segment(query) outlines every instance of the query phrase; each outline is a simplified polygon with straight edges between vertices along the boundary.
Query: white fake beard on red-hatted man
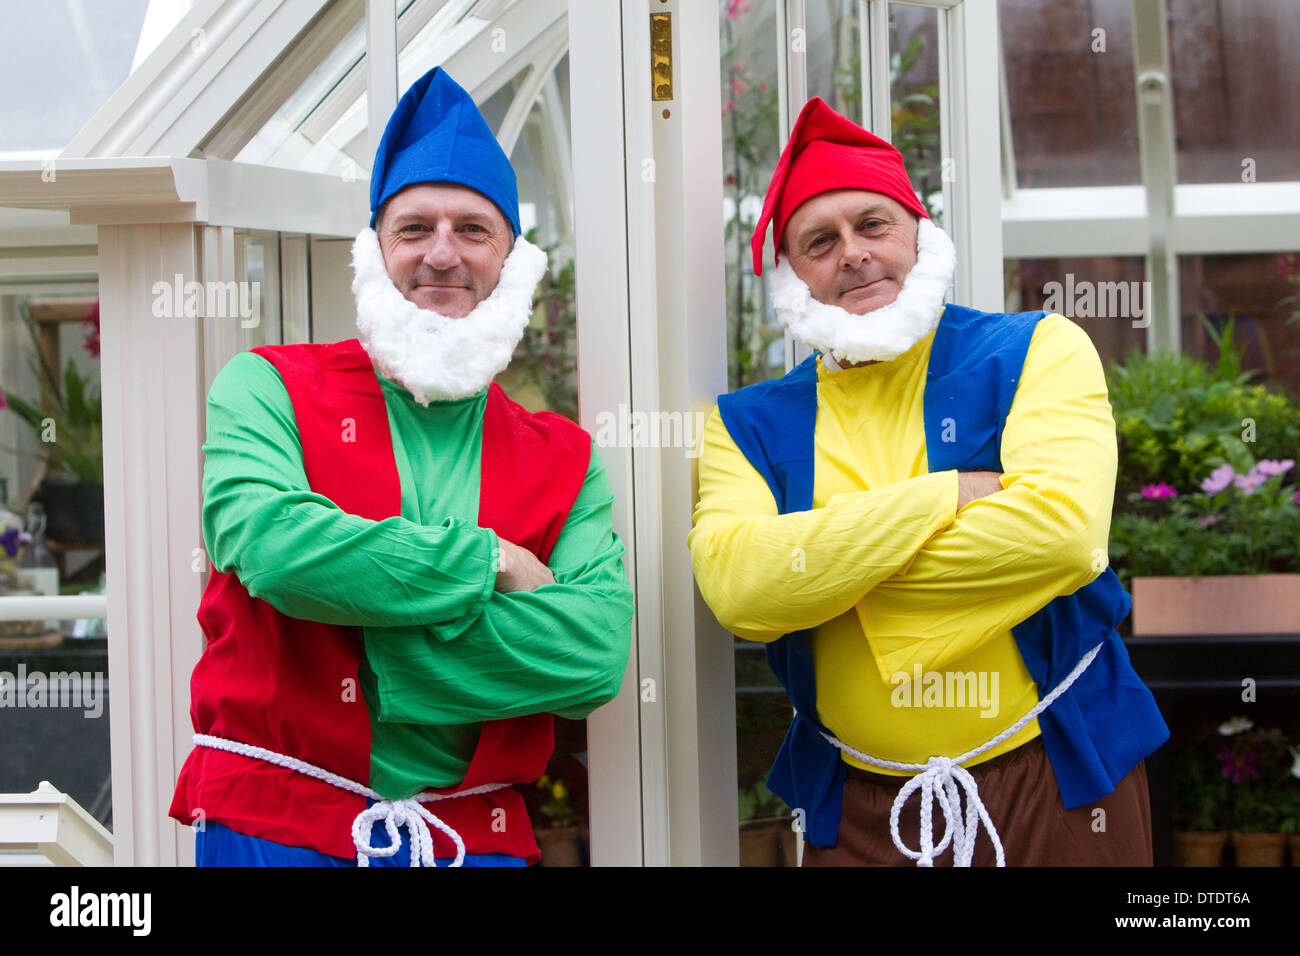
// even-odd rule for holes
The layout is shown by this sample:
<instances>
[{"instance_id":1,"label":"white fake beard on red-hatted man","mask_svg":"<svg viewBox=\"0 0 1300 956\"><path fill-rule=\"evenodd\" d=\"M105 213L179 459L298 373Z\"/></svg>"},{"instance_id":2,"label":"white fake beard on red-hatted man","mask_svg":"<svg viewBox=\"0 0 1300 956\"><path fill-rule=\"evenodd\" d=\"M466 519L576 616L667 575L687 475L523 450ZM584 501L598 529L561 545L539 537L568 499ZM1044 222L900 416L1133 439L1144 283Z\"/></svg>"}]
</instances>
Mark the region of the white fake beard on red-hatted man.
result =
<instances>
[{"instance_id":1,"label":"white fake beard on red-hatted man","mask_svg":"<svg viewBox=\"0 0 1300 956\"><path fill-rule=\"evenodd\" d=\"M886 306L861 314L853 314L843 308L817 301L789 263L788 257L781 258L769 281L769 295L779 320L794 338L819 351L829 352L840 365L874 361L890 361L904 354L934 330L942 314L944 296L952 283L955 267L955 248L947 235L927 218L919 218L917 238L917 262L909 272L896 299Z\"/></svg>"},{"instance_id":2,"label":"white fake beard on red-hatted man","mask_svg":"<svg viewBox=\"0 0 1300 956\"><path fill-rule=\"evenodd\" d=\"M352 288L356 301L358 338L380 374L407 389L419 405L464 398L483 390L508 364L532 316L534 293L547 267L547 254L520 235L503 264L497 287L465 317L455 318L421 308L401 294L388 275L375 231L367 227L357 236L353 248L354 278Z\"/></svg>"}]
</instances>

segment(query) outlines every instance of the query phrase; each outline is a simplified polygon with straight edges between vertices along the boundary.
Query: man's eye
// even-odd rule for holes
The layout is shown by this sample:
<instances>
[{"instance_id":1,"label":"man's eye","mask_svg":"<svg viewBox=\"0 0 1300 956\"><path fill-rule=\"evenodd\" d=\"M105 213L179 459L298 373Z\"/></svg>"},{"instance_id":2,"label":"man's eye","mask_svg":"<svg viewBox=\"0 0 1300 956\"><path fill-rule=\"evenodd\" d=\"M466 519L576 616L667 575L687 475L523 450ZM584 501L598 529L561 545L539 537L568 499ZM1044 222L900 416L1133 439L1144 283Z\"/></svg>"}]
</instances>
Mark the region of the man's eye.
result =
<instances>
[{"instance_id":1,"label":"man's eye","mask_svg":"<svg viewBox=\"0 0 1300 956\"><path fill-rule=\"evenodd\" d=\"M885 224L883 221L878 219L870 219L864 222L863 227L868 230L873 230Z\"/></svg>"},{"instance_id":2,"label":"man's eye","mask_svg":"<svg viewBox=\"0 0 1300 956\"><path fill-rule=\"evenodd\" d=\"M830 237L825 235L821 235L816 237L811 244L811 248L815 248L830 241Z\"/></svg>"},{"instance_id":3,"label":"man's eye","mask_svg":"<svg viewBox=\"0 0 1300 956\"><path fill-rule=\"evenodd\" d=\"M484 232L486 231L481 225L472 223L468 224L464 227L465 231L480 232Z\"/></svg>"},{"instance_id":4,"label":"man's eye","mask_svg":"<svg viewBox=\"0 0 1300 956\"><path fill-rule=\"evenodd\" d=\"M412 233L424 231L426 227L421 224L408 224L403 227L403 232Z\"/></svg>"}]
</instances>

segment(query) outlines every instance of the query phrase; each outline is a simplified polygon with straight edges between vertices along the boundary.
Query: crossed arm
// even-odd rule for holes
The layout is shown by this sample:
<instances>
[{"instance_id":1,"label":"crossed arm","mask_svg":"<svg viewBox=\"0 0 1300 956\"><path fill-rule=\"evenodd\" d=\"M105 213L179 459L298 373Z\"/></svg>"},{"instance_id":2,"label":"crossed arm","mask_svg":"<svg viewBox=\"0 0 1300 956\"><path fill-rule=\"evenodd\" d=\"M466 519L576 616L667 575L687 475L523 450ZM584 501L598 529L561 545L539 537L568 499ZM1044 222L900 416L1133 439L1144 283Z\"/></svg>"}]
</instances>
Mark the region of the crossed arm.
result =
<instances>
[{"instance_id":1,"label":"crossed arm","mask_svg":"<svg viewBox=\"0 0 1300 956\"><path fill-rule=\"evenodd\" d=\"M1038 323L1003 435L1001 490L958 508L959 475L951 471L918 476L877 489L833 496L825 508L779 516L768 486L731 442L716 412L707 429L700 461L700 498L689 542L700 590L722 623L740 637L767 642L795 629L815 627L854 608L884 679L917 663L934 670L967 654L1038 610L1057 595L1071 593L1103 571L1116 464L1115 433L1100 362L1084 331L1055 315Z\"/></svg>"},{"instance_id":2,"label":"crossed arm","mask_svg":"<svg viewBox=\"0 0 1300 956\"><path fill-rule=\"evenodd\" d=\"M621 563L623 549L611 525L612 492L596 455L547 566L474 522L451 516L431 526L395 516L378 522L349 514L309 488L290 399L273 365L254 353L235 356L216 378L209 396L203 491L203 535L215 568L235 573L251 594L292 617L363 628L369 660L381 689L380 719L432 723L459 723L542 712L581 717L617 694L630 648L631 590Z\"/></svg>"}]
</instances>

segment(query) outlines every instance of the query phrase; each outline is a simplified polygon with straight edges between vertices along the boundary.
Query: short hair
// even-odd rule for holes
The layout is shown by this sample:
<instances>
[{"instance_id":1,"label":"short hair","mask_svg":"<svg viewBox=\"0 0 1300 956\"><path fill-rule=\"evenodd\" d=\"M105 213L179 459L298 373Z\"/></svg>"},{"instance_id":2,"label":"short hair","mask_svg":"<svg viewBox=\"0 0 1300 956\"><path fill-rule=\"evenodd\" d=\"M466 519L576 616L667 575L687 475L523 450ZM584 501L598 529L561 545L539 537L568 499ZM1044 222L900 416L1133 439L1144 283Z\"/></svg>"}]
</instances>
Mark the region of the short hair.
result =
<instances>
[{"instance_id":1,"label":"short hair","mask_svg":"<svg viewBox=\"0 0 1300 956\"><path fill-rule=\"evenodd\" d=\"M375 217L375 232L378 233L381 231L382 223L388 207L393 197L389 196L380 206Z\"/></svg>"}]
</instances>

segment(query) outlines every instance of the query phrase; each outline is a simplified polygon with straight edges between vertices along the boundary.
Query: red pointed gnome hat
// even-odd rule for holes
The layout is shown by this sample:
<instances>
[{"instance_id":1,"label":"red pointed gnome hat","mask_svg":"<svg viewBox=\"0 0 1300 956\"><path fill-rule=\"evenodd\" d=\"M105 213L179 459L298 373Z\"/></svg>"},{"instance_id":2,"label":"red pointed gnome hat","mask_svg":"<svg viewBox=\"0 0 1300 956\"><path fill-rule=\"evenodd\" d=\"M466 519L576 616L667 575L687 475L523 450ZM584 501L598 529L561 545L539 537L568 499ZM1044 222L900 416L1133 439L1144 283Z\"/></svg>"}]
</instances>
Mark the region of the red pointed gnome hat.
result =
<instances>
[{"instance_id":1,"label":"red pointed gnome hat","mask_svg":"<svg viewBox=\"0 0 1300 956\"><path fill-rule=\"evenodd\" d=\"M882 194L894 199L919 216L929 218L912 187L900 153L896 148L830 108L820 97L813 97L803 108L795 124L789 141L776 166L751 243L755 275L762 275L762 251L768 224L772 223L774 249L779 250L785 224L799 205L822 192L845 188L862 189Z\"/></svg>"}]
</instances>

